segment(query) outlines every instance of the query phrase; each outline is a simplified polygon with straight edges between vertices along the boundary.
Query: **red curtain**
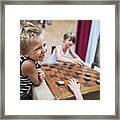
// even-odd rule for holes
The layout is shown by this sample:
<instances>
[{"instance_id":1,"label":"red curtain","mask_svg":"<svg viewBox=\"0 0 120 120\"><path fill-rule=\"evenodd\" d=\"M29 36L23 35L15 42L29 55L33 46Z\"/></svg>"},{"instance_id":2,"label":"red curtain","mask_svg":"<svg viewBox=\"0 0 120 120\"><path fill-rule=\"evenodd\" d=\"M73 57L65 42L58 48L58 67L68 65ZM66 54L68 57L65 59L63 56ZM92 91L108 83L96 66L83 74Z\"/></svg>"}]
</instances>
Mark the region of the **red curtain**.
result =
<instances>
[{"instance_id":1,"label":"red curtain","mask_svg":"<svg viewBox=\"0 0 120 120\"><path fill-rule=\"evenodd\" d=\"M85 60L87 49L89 38L91 26L92 20L78 20L77 33L77 37L76 48L76 52L80 57L84 62Z\"/></svg>"}]
</instances>

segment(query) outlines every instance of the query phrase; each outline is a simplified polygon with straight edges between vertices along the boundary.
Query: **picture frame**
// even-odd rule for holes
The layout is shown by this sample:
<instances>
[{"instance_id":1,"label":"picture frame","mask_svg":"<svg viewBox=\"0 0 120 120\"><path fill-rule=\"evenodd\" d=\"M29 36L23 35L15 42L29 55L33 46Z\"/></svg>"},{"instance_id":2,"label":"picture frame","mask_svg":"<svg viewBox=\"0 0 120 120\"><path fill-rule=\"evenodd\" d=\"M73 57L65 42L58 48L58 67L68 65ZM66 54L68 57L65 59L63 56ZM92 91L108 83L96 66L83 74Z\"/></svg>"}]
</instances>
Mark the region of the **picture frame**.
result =
<instances>
[{"instance_id":1,"label":"picture frame","mask_svg":"<svg viewBox=\"0 0 120 120\"><path fill-rule=\"evenodd\" d=\"M119 1L115 0L110 0L92 1L81 1L83 0L75 1L70 0L68 1L2 1L1 4L1 10L2 8L1 15L1 68L1 78L0 87L1 85L0 94L0 105L1 107L0 118L5 119L119 119L119 113L120 115L119 108L120 110L119 99L120 101L119 96L119 26L119 21L120 5ZM58 115L37 115L6 115L5 112L5 100L6 102L5 95L5 73L6 69L5 60L5 23L5 5L114 5L115 7L115 114L113 115Z\"/></svg>"}]
</instances>

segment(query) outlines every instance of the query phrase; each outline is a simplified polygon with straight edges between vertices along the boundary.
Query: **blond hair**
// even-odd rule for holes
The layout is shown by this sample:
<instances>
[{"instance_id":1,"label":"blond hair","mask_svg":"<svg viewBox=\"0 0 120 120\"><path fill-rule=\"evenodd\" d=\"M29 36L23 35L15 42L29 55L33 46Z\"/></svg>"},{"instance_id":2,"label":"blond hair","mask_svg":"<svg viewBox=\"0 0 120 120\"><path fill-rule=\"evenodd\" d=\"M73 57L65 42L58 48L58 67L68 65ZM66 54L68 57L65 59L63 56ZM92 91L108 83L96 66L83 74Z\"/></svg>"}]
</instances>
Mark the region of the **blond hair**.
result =
<instances>
[{"instance_id":1,"label":"blond hair","mask_svg":"<svg viewBox=\"0 0 120 120\"><path fill-rule=\"evenodd\" d=\"M24 52L28 52L30 49L32 44L37 37L39 37L39 36L42 32L42 30L39 26L39 28L33 24L29 22L23 21L20 25L20 51Z\"/></svg>"}]
</instances>

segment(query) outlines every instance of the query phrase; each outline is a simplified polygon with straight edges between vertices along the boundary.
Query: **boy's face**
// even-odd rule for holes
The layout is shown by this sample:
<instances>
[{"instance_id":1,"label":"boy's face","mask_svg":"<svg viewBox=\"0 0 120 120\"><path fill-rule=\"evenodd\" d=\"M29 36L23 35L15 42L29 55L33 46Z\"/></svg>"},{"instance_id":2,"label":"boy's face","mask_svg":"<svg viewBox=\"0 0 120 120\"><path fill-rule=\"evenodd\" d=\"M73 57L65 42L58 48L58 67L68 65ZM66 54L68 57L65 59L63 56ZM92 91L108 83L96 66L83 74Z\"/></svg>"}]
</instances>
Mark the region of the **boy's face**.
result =
<instances>
[{"instance_id":1,"label":"boy's face","mask_svg":"<svg viewBox=\"0 0 120 120\"><path fill-rule=\"evenodd\" d=\"M36 40L35 39L33 44L32 42L31 51L30 49L28 56L29 54L29 57L35 61L43 61L43 60L45 57L45 53L47 52L46 43L44 39L44 36L40 35Z\"/></svg>"},{"instance_id":2,"label":"boy's face","mask_svg":"<svg viewBox=\"0 0 120 120\"><path fill-rule=\"evenodd\" d=\"M72 40L69 39L71 38L68 38L64 40L64 43L68 48L72 46L73 44Z\"/></svg>"}]
</instances>

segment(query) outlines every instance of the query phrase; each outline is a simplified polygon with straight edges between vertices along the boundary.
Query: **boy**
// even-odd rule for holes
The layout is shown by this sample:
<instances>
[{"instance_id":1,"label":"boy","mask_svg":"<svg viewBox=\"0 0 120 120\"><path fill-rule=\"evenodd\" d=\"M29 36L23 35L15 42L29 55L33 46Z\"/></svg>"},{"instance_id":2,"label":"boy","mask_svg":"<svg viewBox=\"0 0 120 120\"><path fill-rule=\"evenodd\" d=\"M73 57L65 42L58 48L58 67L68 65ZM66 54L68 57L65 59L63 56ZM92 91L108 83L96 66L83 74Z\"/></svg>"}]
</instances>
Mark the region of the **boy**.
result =
<instances>
[{"instance_id":1,"label":"boy","mask_svg":"<svg viewBox=\"0 0 120 120\"><path fill-rule=\"evenodd\" d=\"M45 76L44 72L40 69L40 66L37 61L43 61L43 60L45 56L46 50L46 42L44 41L44 37L40 28L38 28L34 25L28 22L23 22L21 26L20 41L20 99L23 100L27 100L32 99L31 92L32 85L34 85L39 86L41 83Z\"/></svg>"}]
</instances>

